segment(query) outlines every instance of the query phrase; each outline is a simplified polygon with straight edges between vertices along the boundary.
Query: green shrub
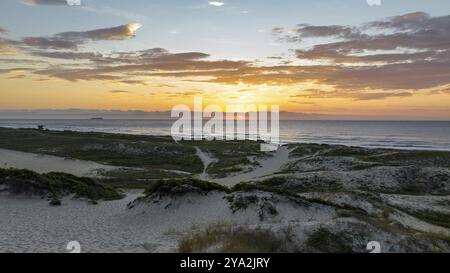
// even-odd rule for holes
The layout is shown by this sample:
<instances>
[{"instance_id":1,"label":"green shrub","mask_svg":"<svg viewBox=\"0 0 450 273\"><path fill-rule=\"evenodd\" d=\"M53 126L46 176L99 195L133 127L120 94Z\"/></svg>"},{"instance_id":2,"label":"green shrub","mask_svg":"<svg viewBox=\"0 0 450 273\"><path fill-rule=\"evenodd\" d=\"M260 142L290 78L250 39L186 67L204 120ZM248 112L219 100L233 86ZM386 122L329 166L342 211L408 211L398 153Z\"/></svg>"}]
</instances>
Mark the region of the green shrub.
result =
<instances>
[{"instance_id":1,"label":"green shrub","mask_svg":"<svg viewBox=\"0 0 450 273\"><path fill-rule=\"evenodd\" d=\"M49 198L56 200L68 194L75 194L76 197L84 197L93 200L114 200L123 198L123 194L110 187L105 186L89 178L79 177L64 173L60 173L54 172L46 174L39 174L35 172L27 170L9 169L0 169L0 184L8 184L9 192L17 194L42 195L48 195Z\"/></svg>"},{"instance_id":2,"label":"green shrub","mask_svg":"<svg viewBox=\"0 0 450 273\"><path fill-rule=\"evenodd\" d=\"M214 191L229 192L228 188L219 184L214 183L200 180L191 178L181 179L177 180L175 179L163 180L159 180L151 183L149 187L145 191L145 195L149 196L155 193L177 193L173 191L176 187L185 185L194 187L206 192ZM184 193L183 191L179 193Z\"/></svg>"},{"instance_id":3,"label":"green shrub","mask_svg":"<svg viewBox=\"0 0 450 273\"><path fill-rule=\"evenodd\" d=\"M351 237L343 233L335 234L323 227L310 234L305 244L308 252L338 253L353 253L352 244L353 241Z\"/></svg>"},{"instance_id":4,"label":"green shrub","mask_svg":"<svg viewBox=\"0 0 450 273\"><path fill-rule=\"evenodd\" d=\"M232 211L234 213L240 210L244 210L248 208L251 204L256 204L259 200L258 196L254 195L244 196L240 196L230 195L226 197L226 198L230 205L230 208Z\"/></svg>"}]
</instances>

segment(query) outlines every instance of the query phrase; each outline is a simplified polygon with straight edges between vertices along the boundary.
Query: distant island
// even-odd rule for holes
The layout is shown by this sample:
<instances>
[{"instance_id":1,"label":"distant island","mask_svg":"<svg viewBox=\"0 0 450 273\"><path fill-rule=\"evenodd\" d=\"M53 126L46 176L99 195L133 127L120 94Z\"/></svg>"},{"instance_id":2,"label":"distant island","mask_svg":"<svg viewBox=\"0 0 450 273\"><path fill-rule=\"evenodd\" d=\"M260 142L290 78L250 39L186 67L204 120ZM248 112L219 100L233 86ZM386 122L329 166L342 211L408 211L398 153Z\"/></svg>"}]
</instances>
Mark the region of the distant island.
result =
<instances>
[{"instance_id":1,"label":"distant island","mask_svg":"<svg viewBox=\"0 0 450 273\"><path fill-rule=\"evenodd\" d=\"M94 118L90 118L90 120L104 120L104 118L102 117L92 117Z\"/></svg>"}]
</instances>

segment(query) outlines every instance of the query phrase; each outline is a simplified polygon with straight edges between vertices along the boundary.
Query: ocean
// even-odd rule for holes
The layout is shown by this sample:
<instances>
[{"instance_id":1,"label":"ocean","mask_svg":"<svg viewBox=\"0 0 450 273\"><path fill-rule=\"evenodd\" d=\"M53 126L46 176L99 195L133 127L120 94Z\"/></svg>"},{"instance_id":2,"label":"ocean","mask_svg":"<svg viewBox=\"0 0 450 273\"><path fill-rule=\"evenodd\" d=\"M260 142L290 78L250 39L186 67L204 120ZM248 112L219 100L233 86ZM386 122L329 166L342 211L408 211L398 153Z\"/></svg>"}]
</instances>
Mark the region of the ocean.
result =
<instances>
[{"instance_id":1,"label":"ocean","mask_svg":"<svg viewBox=\"0 0 450 273\"><path fill-rule=\"evenodd\" d=\"M370 148L383 148L450 151L450 121L280 121L280 138L282 143L307 143L338 144L350 146L358 146ZM38 124L45 125L46 129L57 130L70 130L86 132L93 131L97 132L151 135L169 135L173 121L163 120L49 120L0 120L0 127L21 128L36 128Z\"/></svg>"}]
</instances>

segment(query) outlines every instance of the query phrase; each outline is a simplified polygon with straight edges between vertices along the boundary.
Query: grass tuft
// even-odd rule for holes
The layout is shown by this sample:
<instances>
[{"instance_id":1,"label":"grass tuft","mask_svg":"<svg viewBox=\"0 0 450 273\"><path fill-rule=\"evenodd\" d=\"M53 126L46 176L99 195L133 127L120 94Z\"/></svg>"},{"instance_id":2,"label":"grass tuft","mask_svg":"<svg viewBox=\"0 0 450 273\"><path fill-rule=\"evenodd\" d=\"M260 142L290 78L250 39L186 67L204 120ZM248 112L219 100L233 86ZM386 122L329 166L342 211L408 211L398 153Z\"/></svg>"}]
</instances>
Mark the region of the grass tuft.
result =
<instances>
[{"instance_id":1,"label":"grass tuft","mask_svg":"<svg viewBox=\"0 0 450 273\"><path fill-rule=\"evenodd\" d=\"M289 238L281 238L273 233L272 231L260 228L250 229L246 227L232 225L227 223L220 222L207 226L204 230L191 233L180 240L178 244L178 251L182 253L216 252L223 253L273 253L288 252L291 250L289 246ZM282 236L287 236L286 234Z\"/></svg>"},{"instance_id":2,"label":"grass tuft","mask_svg":"<svg viewBox=\"0 0 450 273\"><path fill-rule=\"evenodd\" d=\"M115 200L123 198L123 194L110 187L101 184L89 178L82 177L78 177L68 174L55 172L44 174L39 174L30 170L8 169L0 169L0 184L3 184L7 186L9 192L13 194L21 194L47 196L54 201L58 200L62 197L69 194L75 194L75 197L82 198L87 198L91 200Z\"/></svg>"}]
</instances>

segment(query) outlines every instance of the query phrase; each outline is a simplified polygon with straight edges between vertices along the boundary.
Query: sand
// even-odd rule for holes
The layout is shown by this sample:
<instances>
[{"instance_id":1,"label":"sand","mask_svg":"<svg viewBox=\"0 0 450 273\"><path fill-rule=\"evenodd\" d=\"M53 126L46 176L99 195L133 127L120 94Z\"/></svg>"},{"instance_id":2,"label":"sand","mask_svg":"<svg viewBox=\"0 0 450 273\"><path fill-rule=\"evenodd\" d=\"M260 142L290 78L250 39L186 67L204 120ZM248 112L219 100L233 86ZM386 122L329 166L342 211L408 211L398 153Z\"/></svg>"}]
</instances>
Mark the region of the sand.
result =
<instances>
[{"instance_id":1,"label":"sand","mask_svg":"<svg viewBox=\"0 0 450 273\"><path fill-rule=\"evenodd\" d=\"M106 171L118 168L118 167L105 165L94 162L70 159L54 156L40 154L28 153L4 149L0 149L0 168L14 168L31 170L39 173L58 172L63 172L78 176L93 177L98 176L101 171Z\"/></svg>"},{"instance_id":2,"label":"sand","mask_svg":"<svg viewBox=\"0 0 450 273\"><path fill-rule=\"evenodd\" d=\"M272 203L279 213L262 221L259 214L263 208L252 204L246 209L233 213L230 209L224 193L212 192L206 195L191 193L175 198L165 197L147 202L139 202L131 209L127 209L127 205L141 195L141 191L127 191L127 197L122 200L102 202L94 206L83 200L74 200L69 197L63 199L63 205L59 207L50 207L47 200L34 198L13 196L0 192L0 252L67 252L66 247L69 242L77 241L81 244L82 252L176 252L178 239L194 226L202 227L221 221L234 223L239 225L260 226L271 229L280 229L288 227L293 230L296 240L302 241L310 231L320 226L325 226L331 230L349 232L368 232L371 240L378 240L385 246L391 246L385 251L394 252L401 252L405 243L401 236L380 231L351 217L337 219L335 208L314 203L310 206L300 205L285 197L278 197L275 201L271 201L274 194L265 192L238 193L242 195L257 195L260 201ZM116 168L92 162L73 160L52 156L24 153L0 149L0 165L7 163L7 167L26 168L39 172L60 171L80 176L94 176L102 169ZM324 187L331 181L342 183L343 188L349 190L357 190L361 179L370 188L398 188L398 182L393 178L397 171L396 167L375 167L371 170L339 171L338 160L326 161L328 171L318 172L326 179L322 181ZM197 148L197 154L204 164L204 172L199 176L203 179L229 186L242 182L278 176L277 172L300 158L289 158L289 148L281 147L269 157L258 159L259 165L250 171L240 173L221 179L211 179L205 169L217 159ZM384 203L404 209L431 210L448 213L449 196L413 196L389 194L381 194ZM378 215L383 213L362 196L345 193L333 193L311 192L301 196L311 198L318 198L338 204L359 208L370 214ZM420 220L396 208L388 217L393 222L414 230L450 236L450 230ZM317 172L300 172L290 174L290 178L316 176ZM414 245L407 245L414 251L424 251ZM362 246L367 242L361 241Z\"/></svg>"},{"instance_id":3,"label":"sand","mask_svg":"<svg viewBox=\"0 0 450 273\"><path fill-rule=\"evenodd\" d=\"M133 193L123 200L107 202L102 202L98 205L91 205L84 201L74 201L69 198L63 199L63 205L59 207L52 207L44 200L26 197L22 198L8 196L0 193L0 201L2 205L0 212L0 252L66 252L67 242L76 241L80 242L83 252L93 252L97 251L116 252L124 251L133 252L143 250L137 242L146 243L142 236L147 237L152 230L139 230L139 226L134 227L135 232L130 232L128 223L120 218L126 209L126 204L134 199L139 194Z\"/></svg>"},{"instance_id":4,"label":"sand","mask_svg":"<svg viewBox=\"0 0 450 273\"><path fill-rule=\"evenodd\" d=\"M209 179L209 181L213 182L227 186L233 186L239 183L244 182L251 181L263 178L267 176L272 175L281 170L283 166L284 166L291 162L289 156L290 151L288 147L282 145L276 152L272 152L272 156L267 158L261 159L256 159L259 165L249 172L239 173L235 175L224 177L226 178L214 179Z\"/></svg>"},{"instance_id":5,"label":"sand","mask_svg":"<svg viewBox=\"0 0 450 273\"><path fill-rule=\"evenodd\" d=\"M199 157L203 164L204 168L202 173L198 178L202 180L208 180L210 179L209 176L206 171L208 167L208 166L217 161L218 160L214 158L209 154L201 150L200 148L196 147L196 155Z\"/></svg>"},{"instance_id":6,"label":"sand","mask_svg":"<svg viewBox=\"0 0 450 273\"><path fill-rule=\"evenodd\" d=\"M200 227L219 222L226 222L252 226L259 225L265 225L269 227L282 227L290 223L299 223L304 226L332 220L334 216L334 211L319 205L315 206L300 206L288 200L280 200L277 204L279 215L261 223L256 206L244 211L233 213L224 197L224 193L214 192L204 195L192 193L177 198L165 197L157 202L140 202L132 209L127 209L127 204L141 195L141 191L128 191L126 199L115 201L101 202L97 205L91 205L82 200L73 200L69 197L63 199L63 205L59 207L50 207L47 201L35 198L11 196L4 193L0 193L0 252L49 252L54 253L67 252L66 247L70 241L79 241L83 252L176 252L178 239L184 234L196 226ZM263 193L267 198L271 194Z\"/></svg>"}]
</instances>

